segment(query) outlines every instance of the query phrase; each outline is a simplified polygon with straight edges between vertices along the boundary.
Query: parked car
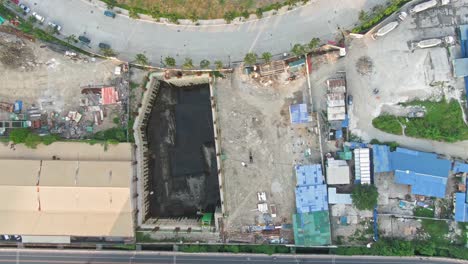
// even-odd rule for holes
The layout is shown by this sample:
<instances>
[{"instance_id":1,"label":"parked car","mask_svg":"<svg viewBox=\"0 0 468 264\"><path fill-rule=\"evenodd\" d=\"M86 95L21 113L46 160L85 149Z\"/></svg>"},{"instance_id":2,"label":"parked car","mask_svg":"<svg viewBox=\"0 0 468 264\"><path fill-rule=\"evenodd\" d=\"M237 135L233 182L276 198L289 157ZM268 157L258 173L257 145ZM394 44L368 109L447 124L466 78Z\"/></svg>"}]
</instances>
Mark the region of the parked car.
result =
<instances>
[{"instance_id":1,"label":"parked car","mask_svg":"<svg viewBox=\"0 0 468 264\"><path fill-rule=\"evenodd\" d=\"M352 105L353 103L353 96L352 95L348 95L347 99L348 103L348 105Z\"/></svg>"},{"instance_id":2,"label":"parked car","mask_svg":"<svg viewBox=\"0 0 468 264\"><path fill-rule=\"evenodd\" d=\"M53 22L48 22L48 26L49 26L57 30L58 31L62 30L61 29L61 26Z\"/></svg>"},{"instance_id":3,"label":"parked car","mask_svg":"<svg viewBox=\"0 0 468 264\"><path fill-rule=\"evenodd\" d=\"M11 237L8 235L4 235L2 236L4 240L10 240Z\"/></svg>"},{"instance_id":4,"label":"parked car","mask_svg":"<svg viewBox=\"0 0 468 264\"><path fill-rule=\"evenodd\" d=\"M13 236L16 241L21 241L22 237L21 239L21 236L17 235L15 235Z\"/></svg>"},{"instance_id":5,"label":"parked car","mask_svg":"<svg viewBox=\"0 0 468 264\"><path fill-rule=\"evenodd\" d=\"M109 44L103 43L99 43L98 46L100 49L110 49L111 48Z\"/></svg>"},{"instance_id":6,"label":"parked car","mask_svg":"<svg viewBox=\"0 0 468 264\"><path fill-rule=\"evenodd\" d=\"M84 36L80 36L79 35L78 40L86 44L90 44L91 40L88 38Z\"/></svg>"},{"instance_id":7,"label":"parked car","mask_svg":"<svg viewBox=\"0 0 468 264\"><path fill-rule=\"evenodd\" d=\"M114 12L107 10L105 12L104 10L104 15L112 18L115 18L116 14Z\"/></svg>"},{"instance_id":8,"label":"parked car","mask_svg":"<svg viewBox=\"0 0 468 264\"><path fill-rule=\"evenodd\" d=\"M43 23L45 20L45 18L37 13L35 11L34 13L33 11L32 16L36 18L36 20L40 22L41 23Z\"/></svg>"},{"instance_id":9,"label":"parked car","mask_svg":"<svg viewBox=\"0 0 468 264\"><path fill-rule=\"evenodd\" d=\"M23 13L27 13L26 14L30 12L30 8L25 5L21 3L20 5L19 3L19 7L25 12Z\"/></svg>"}]
</instances>

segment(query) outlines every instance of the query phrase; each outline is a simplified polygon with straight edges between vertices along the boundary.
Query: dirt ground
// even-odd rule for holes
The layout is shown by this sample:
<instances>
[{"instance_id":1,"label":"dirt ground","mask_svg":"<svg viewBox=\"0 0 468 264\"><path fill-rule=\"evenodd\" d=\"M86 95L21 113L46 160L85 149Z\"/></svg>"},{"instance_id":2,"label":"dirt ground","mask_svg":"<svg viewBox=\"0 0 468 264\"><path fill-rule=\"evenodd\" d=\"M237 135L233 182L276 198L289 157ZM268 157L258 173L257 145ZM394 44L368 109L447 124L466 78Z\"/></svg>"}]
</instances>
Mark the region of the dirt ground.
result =
<instances>
[{"instance_id":1,"label":"dirt ground","mask_svg":"<svg viewBox=\"0 0 468 264\"><path fill-rule=\"evenodd\" d=\"M259 85L237 70L230 77L222 80L218 79L214 85L218 111L221 142L222 163L221 168L224 174L224 192L227 220L225 224L225 231L229 233L230 237L242 236L243 231L249 226L263 225L270 221L277 225L291 222L292 215L295 211L294 189L296 184L294 169L294 164L311 164L320 162L318 138L314 133L305 127L295 127L290 124L289 115L289 105L302 102L307 91L304 77L286 84L267 86ZM257 210L257 192L265 192L268 205L275 205L277 209L277 217L270 219ZM311 154L307 158L305 152L309 147ZM250 153L252 157L252 163L249 158ZM249 233L244 236L249 237Z\"/></svg>"}]
</instances>

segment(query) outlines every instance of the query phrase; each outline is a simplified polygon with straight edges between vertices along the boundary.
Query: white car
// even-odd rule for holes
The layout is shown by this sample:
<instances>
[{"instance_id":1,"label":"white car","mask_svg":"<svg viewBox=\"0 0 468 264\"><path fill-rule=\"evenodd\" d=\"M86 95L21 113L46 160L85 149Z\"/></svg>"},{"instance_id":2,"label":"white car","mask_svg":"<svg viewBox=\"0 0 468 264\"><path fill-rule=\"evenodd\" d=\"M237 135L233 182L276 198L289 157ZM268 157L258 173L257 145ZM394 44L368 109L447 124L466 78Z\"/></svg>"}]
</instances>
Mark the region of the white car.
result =
<instances>
[{"instance_id":1,"label":"white car","mask_svg":"<svg viewBox=\"0 0 468 264\"><path fill-rule=\"evenodd\" d=\"M36 19L38 21L41 23L43 23L45 20L45 18L37 13L35 12L32 13L32 14Z\"/></svg>"},{"instance_id":2,"label":"white car","mask_svg":"<svg viewBox=\"0 0 468 264\"><path fill-rule=\"evenodd\" d=\"M8 235L3 235L3 239L6 240L10 240L11 237Z\"/></svg>"},{"instance_id":3,"label":"white car","mask_svg":"<svg viewBox=\"0 0 468 264\"><path fill-rule=\"evenodd\" d=\"M58 31L62 30L61 29L61 26L53 22L48 22L48 26L49 26L57 30Z\"/></svg>"},{"instance_id":4,"label":"white car","mask_svg":"<svg viewBox=\"0 0 468 264\"><path fill-rule=\"evenodd\" d=\"M19 6L25 13L29 13L30 12L30 8L25 5L21 3L20 5L19 3Z\"/></svg>"}]
</instances>

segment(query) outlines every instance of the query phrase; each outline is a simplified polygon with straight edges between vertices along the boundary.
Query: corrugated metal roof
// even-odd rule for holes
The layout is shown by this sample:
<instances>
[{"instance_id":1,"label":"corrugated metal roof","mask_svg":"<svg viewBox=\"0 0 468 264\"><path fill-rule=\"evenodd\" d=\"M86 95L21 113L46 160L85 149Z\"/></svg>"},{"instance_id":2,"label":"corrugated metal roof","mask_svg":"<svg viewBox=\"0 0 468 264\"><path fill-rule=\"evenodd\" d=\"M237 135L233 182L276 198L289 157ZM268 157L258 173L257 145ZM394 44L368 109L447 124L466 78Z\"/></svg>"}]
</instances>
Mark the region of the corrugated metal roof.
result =
<instances>
[{"instance_id":1,"label":"corrugated metal roof","mask_svg":"<svg viewBox=\"0 0 468 264\"><path fill-rule=\"evenodd\" d=\"M388 146L384 145L373 145L372 149L373 151L373 157L374 173L388 172L392 170L389 157L390 149Z\"/></svg>"},{"instance_id":2,"label":"corrugated metal roof","mask_svg":"<svg viewBox=\"0 0 468 264\"><path fill-rule=\"evenodd\" d=\"M456 197L455 198L456 202L455 209L455 221L460 222L468 222L468 205L466 202L466 194L464 193L456 193Z\"/></svg>"},{"instance_id":3,"label":"corrugated metal roof","mask_svg":"<svg viewBox=\"0 0 468 264\"><path fill-rule=\"evenodd\" d=\"M322 211L320 212L306 213L293 215L293 223L295 246L322 246L331 244L331 232L329 215L329 211Z\"/></svg>"},{"instance_id":4,"label":"corrugated metal roof","mask_svg":"<svg viewBox=\"0 0 468 264\"><path fill-rule=\"evenodd\" d=\"M324 183L320 185L300 186L296 187L296 208L298 213L302 213L322 211L328 211L328 202L327 187Z\"/></svg>"},{"instance_id":5,"label":"corrugated metal roof","mask_svg":"<svg viewBox=\"0 0 468 264\"><path fill-rule=\"evenodd\" d=\"M352 201L351 194L338 194L336 188L332 187L331 187L329 188L328 189L328 196L329 204L352 204Z\"/></svg>"},{"instance_id":6,"label":"corrugated metal roof","mask_svg":"<svg viewBox=\"0 0 468 264\"><path fill-rule=\"evenodd\" d=\"M355 161L355 179L360 181L363 184L370 184L371 182L370 165L370 150L367 148L361 148L359 149L354 149Z\"/></svg>"},{"instance_id":7,"label":"corrugated metal roof","mask_svg":"<svg viewBox=\"0 0 468 264\"><path fill-rule=\"evenodd\" d=\"M350 174L349 167L346 161L344 160L340 160L328 159L327 162L327 184L331 185L340 184L349 184L350 182Z\"/></svg>"},{"instance_id":8,"label":"corrugated metal roof","mask_svg":"<svg viewBox=\"0 0 468 264\"><path fill-rule=\"evenodd\" d=\"M391 165L393 170L397 170L406 171L406 170L413 171L420 174L432 175L447 178L449 171L451 167L451 161L443 159L439 159L436 154L416 151L403 148L397 148L395 152L390 152Z\"/></svg>"},{"instance_id":9,"label":"corrugated metal roof","mask_svg":"<svg viewBox=\"0 0 468 264\"><path fill-rule=\"evenodd\" d=\"M297 185L300 186L323 184L325 180L323 174L322 169L320 164L312 164L310 165L299 165L295 167L296 173Z\"/></svg>"},{"instance_id":10,"label":"corrugated metal roof","mask_svg":"<svg viewBox=\"0 0 468 264\"><path fill-rule=\"evenodd\" d=\"M460 39L463 40L468 40L468 25L460 25L459 30L460 28Z\"/></svg>"},{"instance_id":11,"label":"corrugated metal roof","mask_svg":"<svg viewBox=\"0 0 468 264\"><path fill-rule=\"evenodd\" d=\"M453 60L454 69L454 73L456 77L463 77L468 76L468 58L461 58Z\"/></svg>"},{"instance_id":12,"label":"corrugated metal roof","mask_svg":"<svg viewBox=\"0 0 468 264\"><path fill-rule=\"evenodd\" d=\"M294 105L290 105L289 109L290 111L290 117L291 123L296 124L308 123L309 121L309 115L307 109L307 105L305 104L296 104Z\"/></svg>"},{"instance_id":13,"label":"corrugated metal roof","mask_svg":"<svg viewBox=\"0 0 468 264\"><path fill-rule=\"evenodd\" d=\"M468 164L463 163L456 161L458 162L455 162L453 170L454 173L466 173L464 172L468 173Z\"/></svg>"}]
</instances>

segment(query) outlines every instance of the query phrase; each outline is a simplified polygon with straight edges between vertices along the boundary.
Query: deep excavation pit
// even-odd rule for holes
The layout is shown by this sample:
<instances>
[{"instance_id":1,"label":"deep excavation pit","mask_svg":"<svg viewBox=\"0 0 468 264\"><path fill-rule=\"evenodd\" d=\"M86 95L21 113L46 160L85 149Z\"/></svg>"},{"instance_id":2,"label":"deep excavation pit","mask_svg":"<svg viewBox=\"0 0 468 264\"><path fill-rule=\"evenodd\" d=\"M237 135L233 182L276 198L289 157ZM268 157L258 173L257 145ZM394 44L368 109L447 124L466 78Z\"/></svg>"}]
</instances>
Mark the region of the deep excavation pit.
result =
<instances>
[{"instance_id":1,"label":"deep excavation pit","mask_svg":"<svg viewBox=\"0 0 468 264\"><path fill-rule=\"evenodd\" d=\"M213 212L220 203L220 198L217 171L212 115L210 101L210 92L208 84L179 87L161 81L157 97L148 120L147 133L148 144L150 152L149 166L150 174L150 217L154 218L163 217L195 217L202 213Z\"/></svg>"}]
</instances>

